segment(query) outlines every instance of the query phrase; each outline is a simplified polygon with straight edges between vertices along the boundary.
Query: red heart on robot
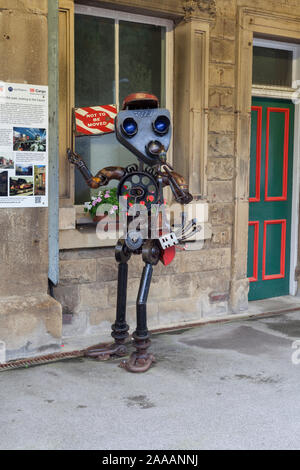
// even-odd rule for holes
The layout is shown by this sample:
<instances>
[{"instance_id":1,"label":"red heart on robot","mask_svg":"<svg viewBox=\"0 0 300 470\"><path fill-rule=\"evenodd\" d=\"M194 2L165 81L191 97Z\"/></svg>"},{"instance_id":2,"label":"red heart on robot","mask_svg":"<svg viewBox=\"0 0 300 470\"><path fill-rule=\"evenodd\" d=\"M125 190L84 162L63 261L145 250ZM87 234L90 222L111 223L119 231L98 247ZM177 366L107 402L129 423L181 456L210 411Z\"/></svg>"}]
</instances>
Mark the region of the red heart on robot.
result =
<instances>
[{"instance_id":1,"label":"red heart on robot","mask_svg":"<svg viewBox=\"0 0 300 470\"><path fill-rule=\"evenodd\" d=\"M171 246L173 247L166 248L166 249L162 251L160 259L165 266L169 265L171 263L175 256L176 252L175 246Z\"/></svg>"}]
</instances>

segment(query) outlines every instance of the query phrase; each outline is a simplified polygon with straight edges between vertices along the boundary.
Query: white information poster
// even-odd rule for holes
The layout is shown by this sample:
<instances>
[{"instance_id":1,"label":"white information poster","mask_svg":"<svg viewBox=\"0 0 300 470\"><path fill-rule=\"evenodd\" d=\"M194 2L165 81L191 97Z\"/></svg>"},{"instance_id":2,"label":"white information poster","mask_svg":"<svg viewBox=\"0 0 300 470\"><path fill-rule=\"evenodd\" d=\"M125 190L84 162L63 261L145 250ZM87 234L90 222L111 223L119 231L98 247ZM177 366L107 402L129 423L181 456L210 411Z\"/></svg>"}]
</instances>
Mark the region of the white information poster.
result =
<instances>
[{"instance_id":1,"label":"white information poster","mask_svg":"<svg viewBox=\"0 0 300 470\"><path fill-rule=\"evenodd\" d=\"M0 208L21 207L46 207L48 203L48 87L24 84L8 83L0 81Z\"/></svg>"}]
</instances>

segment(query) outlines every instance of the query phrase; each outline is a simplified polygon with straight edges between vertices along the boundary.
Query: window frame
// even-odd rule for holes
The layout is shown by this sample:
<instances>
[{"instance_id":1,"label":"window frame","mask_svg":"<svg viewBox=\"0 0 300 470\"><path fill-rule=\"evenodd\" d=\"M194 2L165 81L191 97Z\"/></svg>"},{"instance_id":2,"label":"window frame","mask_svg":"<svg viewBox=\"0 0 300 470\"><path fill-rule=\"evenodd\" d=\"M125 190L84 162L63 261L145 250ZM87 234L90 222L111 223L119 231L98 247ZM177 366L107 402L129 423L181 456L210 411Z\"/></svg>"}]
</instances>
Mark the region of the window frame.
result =
<instances>
[{"instance_id":1,"label":"window frame","mask_svg":"<svg viewBox=\"0 0 300 470\"><path fill-rule=\"evenodd\" d=\"M119 21L126 21L134 23L150 24L151 25L165 27L166 29L166 106L169 110L173 108L173 98L170 93L167 92L168 86L172 84L173 77L172 76L172 63L168 63L169 56L173 56L173 43L168 36L172 33L174 26L173 21L161 18L119 11L81 5L75 5L74 15L78 14L113 19L115 23L115 80L116 88L115 92L117 109L119 110L120 105L119 100Z\"/></svg>"},{"instance_id":2,"label":"window frame","mask_svg":"<svg viewBox=\"0 0 300 470\"><path fill-rule=\"evenodd\" d=\"M299 46L295 44L285 42L281 42L273 40L257 38L253 38L253 47L261 47L280 50L286 50L292 52L292 83L291 87L287 87L278 85L267 85L253 84L253 88L269 88L281 90L294 90L298 88L295 83L298 75L297 70L299 58Z\"/></svg>"},{"instance_id":3,"label":"window frame","mask_svg":"<svg viewBox=\"0 0 300 470\"><path fill-rule=\"evenodd\" d=\"M113 19L115 22L115 54L115 63L116 103L119 111L120 104L119 101L118 79L119 65L119 49L118 44L119 26L119 21L127 21L137 23L150 24L166 28L166 48L165 52L166 56L165 69L165 94L166 106L170 111L172 121L173 119L173 81L174 59L174 21L154 16L148 16L116 10L112 10L84 5L74 4L74 15L79 14ZM61 207L60 212L60 249L91 247L108 246L114 246L114 240L101 241L96 237L96 233L93 234L90 229L86 228L86 234L83 224L91 225L93 222L89 216L83 211L84 205L75 205L75 184L74 171L72 171L70 182L70 189L73 205L68 207ZM168 160L173 164L173 138L168 153ZM74 55L72 67L74 67ZM73 145L75 141L72 135ZM75 225L79 225L78 229Z\"/></svg>"}]
</instances>

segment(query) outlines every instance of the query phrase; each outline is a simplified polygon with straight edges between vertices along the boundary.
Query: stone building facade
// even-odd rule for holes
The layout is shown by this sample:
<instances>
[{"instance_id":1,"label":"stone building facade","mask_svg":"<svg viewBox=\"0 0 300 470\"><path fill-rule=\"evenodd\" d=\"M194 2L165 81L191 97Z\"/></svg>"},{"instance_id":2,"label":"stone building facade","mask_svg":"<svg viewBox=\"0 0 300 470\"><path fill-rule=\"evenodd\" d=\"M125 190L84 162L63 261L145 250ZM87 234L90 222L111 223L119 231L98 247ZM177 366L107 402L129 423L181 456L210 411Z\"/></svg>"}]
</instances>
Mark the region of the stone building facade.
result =
<instances>
[{"instance_id":1,"label":"stone building facade","mask_svg":"<svg viewBox=\"0 0 300 470\"><path fill-rule=\"evenodd\" d=\"M195 199L209 203L208 220L213 231L200 250L178 251L174 261L167 268L160 264L155 267L148 305L149 326L152 330L197 323L203 320L247 311L249 282L247 271L249 204L251 101L253 93L252 74L252 54L254 37L300 44L300 0L117 0L60 0L60 52L59 104L60 186L59 283L49 293L47 281L48 265L48 229L46 209L30 209L0 210L2 241L1 255L0 336L8 345L12 357L37 354L44 350L58 350L62 335L70 336L97 333L101 339L109 339L110 326L115 316L117 267L113 247L101 244L93 232L94 228L80 225L80 213L74 202L74 173L65 160L65 152L72 140L70 117L74 103L74 16L77 8L98 8L126 13L129 22L131 14L172 21L171 47L173 52L168 72L172 88L171 99L174 128L173 149L173 163L177 171L186 177ZM1 56L1 80L42 84L47 84L47 1L17 0L0 0ZM141 257L132 257L129 264L128 305L128 324L135 327L135 303L142 266ZM295 219L293 259L291 265L292 293L296 294L299 271L297 257L298 216L297 187L293 194L295 210L292 215Z\"/></svg>"}]
</instances>

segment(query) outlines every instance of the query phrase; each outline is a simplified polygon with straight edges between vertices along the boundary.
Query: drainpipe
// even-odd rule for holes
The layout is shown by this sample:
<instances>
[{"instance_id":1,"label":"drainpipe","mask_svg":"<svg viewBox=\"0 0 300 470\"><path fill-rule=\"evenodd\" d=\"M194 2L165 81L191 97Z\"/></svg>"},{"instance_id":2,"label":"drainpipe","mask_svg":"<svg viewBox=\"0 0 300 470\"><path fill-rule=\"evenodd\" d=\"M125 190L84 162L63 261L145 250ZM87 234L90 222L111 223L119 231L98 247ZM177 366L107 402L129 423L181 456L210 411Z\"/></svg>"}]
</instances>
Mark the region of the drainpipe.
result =
<instances>
[{"instance_id":1,"label":"drainpipe","mask_svg":"<svg viewBox=\"0 0 300 470\"><path fill-rule=\"evenodd\" d=\"M58 129L58 109L59 94L58 96L59 78L58 49L59 44L58 31L58 21L59 9L58 0L48 0L48 75L49 97L49 129L48 134L49 150L49 166L48 179L49 197L48 220L49 271L48 272L49 282L51 286L58 284L59 280L59 152Z\"/></svg>"}]
</instances>

